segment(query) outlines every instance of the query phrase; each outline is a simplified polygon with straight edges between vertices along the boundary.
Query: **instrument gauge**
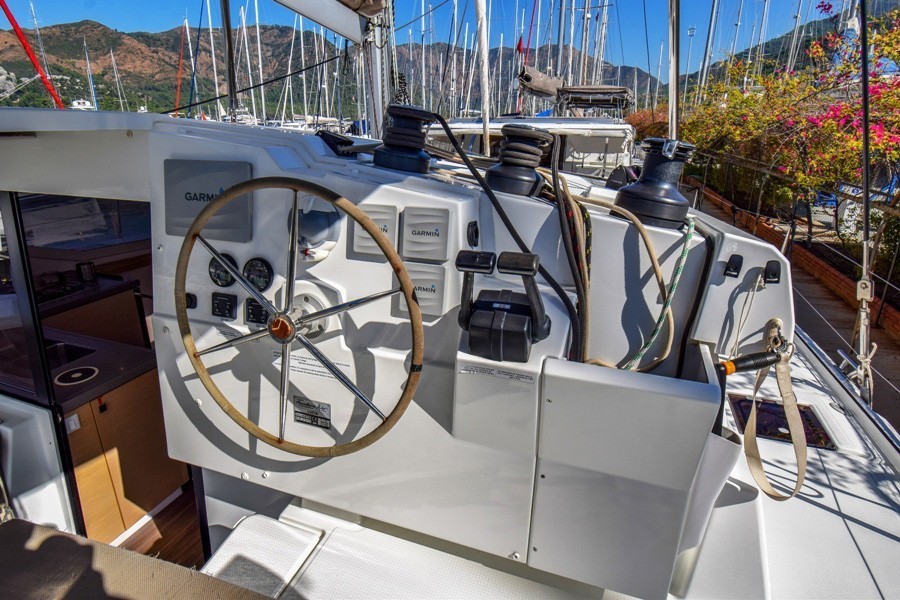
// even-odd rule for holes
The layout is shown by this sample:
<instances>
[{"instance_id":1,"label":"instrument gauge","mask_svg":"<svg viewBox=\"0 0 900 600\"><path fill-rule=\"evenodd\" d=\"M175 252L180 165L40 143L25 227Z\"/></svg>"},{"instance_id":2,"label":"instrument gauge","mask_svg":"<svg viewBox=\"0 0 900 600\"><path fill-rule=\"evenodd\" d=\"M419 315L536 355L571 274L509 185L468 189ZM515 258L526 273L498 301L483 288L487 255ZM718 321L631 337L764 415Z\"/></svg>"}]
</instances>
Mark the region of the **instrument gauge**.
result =
<instances>
[{"instance_id":1,"label":"instrument gauge","mask_svg":"<svg viewBox=\"0 0 900 600\"><path fill-rule=\"evenodd\" d=\"M235 279L216 258L211 258L208 269L211 280L219 287L228 287L235 283ZM237 268L237 264L234 258L228 254L221 254L233 267Z\"/></svg>"},{"instance_id":2,"label":"instrument gauge","mask_svg":"<svg viewBox=\"0 0 900 600\"><path fill-rule=\"evenodd\" d=\"M261 292L265 291L271 286L273 279L273 269L269 262L262 258L251 258L243 267L243 274L257 290Z\"/></svg>"}]
</instances>

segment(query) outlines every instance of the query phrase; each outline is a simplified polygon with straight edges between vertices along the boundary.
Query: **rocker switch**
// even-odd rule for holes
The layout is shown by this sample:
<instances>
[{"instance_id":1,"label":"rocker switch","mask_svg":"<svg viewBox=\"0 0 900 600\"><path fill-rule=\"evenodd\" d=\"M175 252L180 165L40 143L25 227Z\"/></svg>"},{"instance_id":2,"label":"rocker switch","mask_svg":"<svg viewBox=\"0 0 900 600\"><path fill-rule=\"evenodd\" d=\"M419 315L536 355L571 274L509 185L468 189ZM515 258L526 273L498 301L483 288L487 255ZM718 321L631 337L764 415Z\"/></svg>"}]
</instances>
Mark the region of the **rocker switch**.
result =
<instances>
[{"instance_id":1,"label":"rocker switch","mask_svg":"<svg viewBox=\"0 0 900 600\"><path fill-rule=\"evenodd\" d=\"M776 284L781 282L781 263L774 259L767 262L764 271L764 280L766 284L771 283Z\"/></svg>"},{"instance_id":2,"label":"rocker switch","mask_svg":"<svg viewBox=\"0 0 900 600\"><path fill-rule=\"evenodd\" d=\"M738 254L732 254L725 265L724 274L727 277L733 277L735 278L739 276L743 265L743 256Z\"/></svg>"}]
</instances>

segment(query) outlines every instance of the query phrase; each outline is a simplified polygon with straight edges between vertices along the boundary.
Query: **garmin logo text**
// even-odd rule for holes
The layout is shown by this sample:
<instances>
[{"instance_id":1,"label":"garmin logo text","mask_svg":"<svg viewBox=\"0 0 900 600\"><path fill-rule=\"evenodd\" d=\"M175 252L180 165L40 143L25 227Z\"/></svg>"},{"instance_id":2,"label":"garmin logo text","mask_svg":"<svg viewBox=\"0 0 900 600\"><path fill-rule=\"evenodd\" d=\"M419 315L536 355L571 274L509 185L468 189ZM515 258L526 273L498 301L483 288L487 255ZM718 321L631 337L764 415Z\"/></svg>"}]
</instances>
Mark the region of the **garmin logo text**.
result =
<instances>
[{"instance_id":1,"label":"garmin logo text","mask_svg":"<svg viewBox=\"0 0 900 600\"><path fill-rule=\"evenodd\" d=\"M413 236L432 237L440 237L440 232L439 227L435 227L434 230L426 230L414 229L410 232Z\"/></svg>"},{"instance_id":2,"label":"garmin logo text","mask_svg":"<svg viewBox=\"0 0 900 600\"><path fill-rule=\"evenodd\" d=\"M415 285L414 290L418 292L424 292L436 294L437 290L435 284L433 284L429 287L421 285Z\"/></svg>"},{"instance_id":3,"label":"garmin logo text","mask_svg":"<svg viewBox=\"0 0 900 600\"><path fill-rule=\"evenodd\" d=\"M185 192L184 197L186 201L193 202L209 202L213 200L217 197L224 192L224 188L220 188L218 192L210 194L210 193Z\"/></svg>"}]
</instances>

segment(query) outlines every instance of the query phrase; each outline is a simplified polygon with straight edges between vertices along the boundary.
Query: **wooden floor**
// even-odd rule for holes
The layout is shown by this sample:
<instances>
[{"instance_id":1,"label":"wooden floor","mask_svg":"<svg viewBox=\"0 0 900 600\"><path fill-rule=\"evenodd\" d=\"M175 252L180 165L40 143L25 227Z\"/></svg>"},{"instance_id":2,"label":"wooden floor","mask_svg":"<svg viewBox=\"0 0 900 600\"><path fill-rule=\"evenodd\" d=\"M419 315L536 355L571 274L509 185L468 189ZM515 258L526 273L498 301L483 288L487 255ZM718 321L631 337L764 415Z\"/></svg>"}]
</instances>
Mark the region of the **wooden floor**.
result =
<instances>
[{"instance_id":1,"label":"wooden floor","mask_svg":"<svg viewBox=\"0 0 900 600\"><path fill-rule=\"evenodd\" d=\"M196 512L194 491L189 483L184 488L183 493L145 525L123 543L120 547L188 567L199 569L204 563L199 523Z\"/></svg>"}]
</instances>

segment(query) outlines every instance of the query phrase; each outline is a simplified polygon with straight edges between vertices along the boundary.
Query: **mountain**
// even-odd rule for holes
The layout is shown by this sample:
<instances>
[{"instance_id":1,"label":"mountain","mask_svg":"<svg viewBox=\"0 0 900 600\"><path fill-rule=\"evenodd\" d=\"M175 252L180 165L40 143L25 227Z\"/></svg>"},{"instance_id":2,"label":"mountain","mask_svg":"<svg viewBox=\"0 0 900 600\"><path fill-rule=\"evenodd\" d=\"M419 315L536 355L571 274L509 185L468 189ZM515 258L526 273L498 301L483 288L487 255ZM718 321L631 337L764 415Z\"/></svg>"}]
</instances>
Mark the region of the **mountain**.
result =
<instances>
[{"instance_id":1,"label":"mountain","mask_svg":"<svg viewBox=\"0 0 900 600\"><path fill-rule=\"evenodd\" d=\"M92 20L42 28L41 34L48 66L60 96L67 105L76 99L91 99L87 83L84 44L86 39L99 107L106 110L120 110L110 55L112 49L130 110L144 104L151 113L175 109L179 62L183 63L180 105L189 104L191 67L186 43L181 57L183 27L157 33L138 32L130 33L118 32ZM345 57L332 62L326 67L306 71L307 103L309 113L335 114L341 108L344 115L355 116L362 100L358 95L356 61L357 47L350 46ZM439 97L450 98L453 56L445 42L425 46L425 70L421 67L422 45L407 43L396 48L398 71L404 75L412 101L420 104L422 76L434 89L425 93L434 105ZM12 30L0 31L0 106L52 106L49 96L35 77L34 71ZM264 78L269 79L287 74L293 32L291 27L260 25L260 40ZM194 27L190 32L190 43L197 58L197 83L201 99L216 96L208 30L199 33ZM251 27L247 33L249 48L243 45L240 30L235 30L235 48L239 89L249 86L247 63L249 54L254 84L259 78L255 29ZM307 66L345 50L330 34L324 38L307 30L303 35L302 51ZM509 71L516 53L512 47L490 49L491 87L495 87L502 61L503 82L499 87L507 97L515 85L514 74ZM457 103L469 96L472 109L480 106L480 83L476 75L469 91L461 82L472 69L471 53L456 49ZM636 73L638 91L655 86L655 78L636 67L615 67L607 63L603 65L604 82L632 86ZM283 96L284 80L265 86L266 112L271 118ZM224 44L221 30L213 29L220 92L225 90ZM303 78L297 77L292 82L295 112L303 113ZM555 56L553 47L546 45L534 51L536 65L546 65L548 56ZM291 70L300 69L301 43L298 31ZM25 32L36 53L39 48L31 31ZM577 67L581 55L575 50L572 63ZM249 109L252 100L247 96L241 100ZM324 78L325 87L318 85L320 77Z\"/></svg>"}]
</instances>

